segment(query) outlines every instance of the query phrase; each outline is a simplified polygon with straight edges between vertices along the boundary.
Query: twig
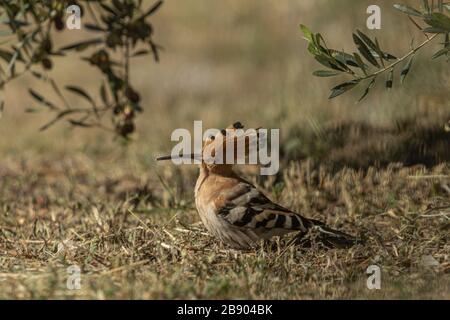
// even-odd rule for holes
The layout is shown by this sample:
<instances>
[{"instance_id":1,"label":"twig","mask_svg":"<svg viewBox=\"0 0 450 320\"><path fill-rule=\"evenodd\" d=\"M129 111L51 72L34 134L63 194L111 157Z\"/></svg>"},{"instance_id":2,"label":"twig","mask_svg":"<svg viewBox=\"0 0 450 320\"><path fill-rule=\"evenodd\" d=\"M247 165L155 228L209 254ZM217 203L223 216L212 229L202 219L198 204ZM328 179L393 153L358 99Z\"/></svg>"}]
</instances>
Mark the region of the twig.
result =
<instances>
[{"instance_id":1,"label":"twig","mask_svg":"<svg viewBox=\"0 0 450 320\"><path fill-rule=\"evenodd\" d=\"M149 231L153 232L144 221L137 216L131 209L128 209L128 212L136 219Z\"/></svg>"},{"instance_id":2,"label":"twig","mask_svg":"<svg viewBox=\"0 0 450 320\"><path fill-rule=\"evenodd\" d=\"M425 175L423 176L408 176L409 179L450 179L450 175Z\"/></svg>"},{"instance_id":3,"label":"twig","mask_svg":"<svg viewBox=\"0 0 450 320\"><path fill-rule=\"evenodd\" d=\"M95 274L87 275L93 277L102 276L118 272L125 271L132 268L143 265L149 262L149 260L140 260L142 261L135 262L128 265L126 265L109 270Z\"/></svg>"},{"instance_id":4,"label":"twig","mask_svg":"<svg viewBox=\"0 0 450 320\"><path fill-rule=\"evenodd\" d=\"M434 34L434 35L430 37L425 41L421 44L415 48L414 48L409 52L408 53L391 64L375 72L364 77L357 78L357 80L361 80L360 81L373 78L387 71L392 69L397 65L401 63L415 53L434 39L440 34Z\"/></svg>"},{"instance_id":5,"label":"twig","mask_svg":"<svg viewBox=\"0 0 450 320\"><path fill-rule=\"evenodd\" d=\"M447 206L443 206L435 207L431 208L421 214L421 216L423 216L427 215L432 212L435 211L449 209L450 207L450 205L445 205Z\"/></svg>"},{"instance_id":6,"label":"twig","mask_svg":"<svg viewBox=\"0 0 450 320\"><path fill-rule=\"evenodd\" d=\"M437 213L439 214L434 214L420 215L421 218L428 218L439 217L443 217L450 221L450 216L447 215L443 213Z\"/></svg>"}]
</instances>

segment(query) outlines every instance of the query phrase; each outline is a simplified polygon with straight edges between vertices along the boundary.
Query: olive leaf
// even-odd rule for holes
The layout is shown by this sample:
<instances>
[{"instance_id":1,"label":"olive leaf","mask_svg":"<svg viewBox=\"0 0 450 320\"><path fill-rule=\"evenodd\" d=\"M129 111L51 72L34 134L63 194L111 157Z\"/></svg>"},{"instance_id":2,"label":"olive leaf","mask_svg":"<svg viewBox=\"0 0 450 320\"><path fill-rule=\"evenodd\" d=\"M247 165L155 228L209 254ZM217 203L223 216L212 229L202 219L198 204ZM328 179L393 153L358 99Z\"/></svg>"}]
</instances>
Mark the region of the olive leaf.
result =
<instances>
[{"instance_id":1,"label":"olive leaf","mask_svg":"<svg viewBox=\"0 0 450 320\"><path fill-rule=\"evenodd\" d=\"M437 30L443 30L440 32L450 32L450 18L444 14L439 12L436 12L425 15L424 21L433 28Z\"/></svg>"},{"instance_id":2,"label":"olive leaf","mask_svg":"<svg viewBox=\"0 0 450 320\"><path fill-rule=\"evenodd\" d=\"M403 65L400 74L400 81L402 85L411 70L415 54L420 50L431 43L440 34L445 35L444 47L433 55L432 60L443 56L447 56L447 63L450 59L450 18L444 11L450 11L450 4L439 0L431 3L425 0L421 0L423 10L420 11L410 6L403 4L395 4L393 8L408 15L408 19L426 36L426 40L415 46L411 40L411 50L398 58L393 54L381 49L378 39L370 37L362 31L357 29L352 35L353 41L358 49L357 53L350 54L342 50L336 50L328 48L322 35L313 33L310 29L303 25L299 26L308 44L308 50L317 61L332 70L316 70L313 75L321 77L344 75L351 79L336 86L331 90L330 99L337 97L350 90L361 82L370 81L359 101L363 100L369 93L375 84L377 78L383 74L387 75L385 86L388 90L393 88L395 72L397 66ZM429 27L423 28L415 21L416 17L424 21ZM430 37L427 33L434 33Z\"/></svg>"},{"instance_id":3,"label":"olive leaf","mask_svg":"<svg viewBox=\"0 0 450 320\"><path fill-rule=\"evenodd\" d=\"M339 85L331 89L331 95L330 93L329 99L332 99L339 96L353 88L359 83L359 80L351 80L353 81L346 82Z\"/></svg>"},{"instance_id":4,"label":"olive leaf","mask_svg":"<svg viewBox=\"0 0 450 320\"><path fill-rule=\"evenodd\" d=\"M30 95L39 103L53 110L58 110L59 108L51 102L47 100L40 94L31 88L28 90Z\"/></svg>"},{"instance_id":5,"label":"olive leaf","mask_svg":"<svg viewBox=\"0 0 450 320\"><path fill-rule=\"evenodd\" d=\"M386 87L387 89L391 89L393 87L394 73L394 68L393 68L389 71L386 83Z\"/></svg>"},{"instance_id":6,"label":"olive leaf","mask_svg":"<svg viewBox=\"0 0 450 320\"><path fill-rule=\"evenodd\" d=\"M407 5L401 4L394 4L394 8L400 11L409 15L420 17L422 17L422 13L419 11Z\"/></svg>"},{"instance_id":7,"label":"olive leaf","mask_svg":"<svg viewBox=\"0 0 450 320\"><path fill-rule=\"evenodd\" d=\"M59 50L65 51L72 50L80 51L84 50L93 45L101 44L103 41L102 39L98 38L96 39L92 39L83 41L69 45L65 46Z\"/></svg>"},{"instance_id":8,"label":"olive leaf","mask_svg":"<svg viewBox=\"0 0 450 320\"><path fill-rule=\"evenodd\" d=\"M411 68L414 56L411 56L408 61L405 65L401 72L401 84L403 84L405 79L409 72Z\"/></svg>"},{"instance_id":9,"label":"olive leaf","mask_svg":"<svg viewBox=\"0 0 450 320\"><path fill-rule=\"evenodd\" d=\"M163 1L161 0L159 1L158 1L152 6L148 9L148 11L141 16L141 20L143 18L145 18L155 13L160 8L163 3Z\"/></svg>"},{"instance_id":10,"label":"olive leaf","mask_svg":"<svg viewBox=\"0 0 450 320\"><path fill-rule=\"evenodd\" d=\"M340 73L336 71L322 70L318 70L313 72L313 75L319 77L330 77L335 76L340 74Z\"/></svg>"},{"instance_id":11,"label":"olive leaf","mask_svg":"<svg viewBox=\"0 0 450 320\"><path fill-rule=\"evenodd\" d=\"M353 39L359 51L366 60L367 60L373 65L378 68L380 67L379 63L377 61L370 51L366 44L364 42L357 34L353 33Z\"/></svg>"},{"instance_id":12,"label":"olive leaf","mask_svg":"<svg viewBox=\"0 0 450 320\"><path fill-rule=\"evenodd\" d=\"M95 126L115 132L125 138L134 131L135 111L143 110L139 103L141 94L133 89L131 73L131 57L153 55L154 61L159 61L159 54L162 49L153 39L153 27L149 19L162 8L163 0L156 0L152 3L140 0L90 0L88 1L74 1L80 7L82 15L90 15L83 19L82 29L92 32L100 33L100 36L68 44L57 50L53 48L56 31L62 31L65 27L64 19L66 6L57 4L58 1L4 1L0 15L0 24L3 24L6 30L0 30L0 36L12 36L4 41L0 40L0 89L4 88L6 83L15 79L24 74L31 73L34 77L52 88L63 103L61 108L33 89L29 90L31 97L50 111L56 113L56 117L40 129L45 130L59 120L70 116L72 119L65 119L72 125L82 127ZM66 90L81 97L93 106L72 108L60 91L55 80L50 78L48 74L41 74L35 70L35 66L42 67L47 71L53 67L52 56L63 56L69 51L77 53L95 47L101 47L95 52L79 58L88 62L102 73L103 79L98 93L103 105L97 109L94 97L77 85L65 86ZM321 53L327 56L323 37L317 34L311 37L312 45ZM101 122L101 117L109 113L111 117L111 124L115 127L109 128ZM24 67L18 73L16 66L18 61L24 62ZM335 64L345 70L339 63L332 59L327 62ZM8 48L2 45L11 41L15 42ZM36 109L28 108L29 112Z\"/></svg>"},{"instance_id":13,"label":"olive leaf","mask_svg":"<svg viewBox=\"0 0 450 320\"><path fill-rule=\"evenodd\" d=\"M432 57L432 59L436 59L444 55L448 55L450 53L450 49L448 48L444 48L435 53Z\"/></svg>"},{"instance_id":14,"label":"olive leaf","mask_svg":"<svg viewBox=\"0 0 450 320\"><path fill-rule=\"evenodd\" d=\"M364 99L365 99L368 94L375 84L376 80L376 77L373 77L369 84L366 88L363 94L358 101L359 102L360 102Z\"/></svg>"},{"instance_id":15,"label":"olive leaf","mask_svg":"<svg viewBox=\"0 0 450 320\"><path fill-rule=\"evenodd\" d=\"M84 98L92 104L95 105L95 103L91 96L83 89L79 87L75 86L71 86L69 85L65 87L65 89L83 97Z\"/></svg>"}]
</instances>

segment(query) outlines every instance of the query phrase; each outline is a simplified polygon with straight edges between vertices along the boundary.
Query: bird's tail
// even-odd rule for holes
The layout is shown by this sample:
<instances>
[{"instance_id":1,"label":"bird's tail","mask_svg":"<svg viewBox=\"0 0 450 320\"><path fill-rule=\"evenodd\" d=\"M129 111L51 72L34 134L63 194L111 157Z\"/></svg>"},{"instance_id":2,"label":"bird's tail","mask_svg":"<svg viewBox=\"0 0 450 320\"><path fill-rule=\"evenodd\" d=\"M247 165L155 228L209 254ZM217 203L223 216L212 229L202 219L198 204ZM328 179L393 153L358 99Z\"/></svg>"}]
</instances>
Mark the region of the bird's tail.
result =
<instances>
[{"instance_id":1,"label":"bird's tail","mask_svg":"<svg viewBox=\"0 0 450 320\"><path fill-rule=\"evenodd\" d=\"M335 230L327 226L323 223L319 221L315 220L310 220L310 226L309 226L311 230L317 230L318 234L315 240L318 240L326 246L333 248L348 248L358 244L364 244L364 240L361 238L353 236L337 230Z\"/></svg>"}]
</instances>

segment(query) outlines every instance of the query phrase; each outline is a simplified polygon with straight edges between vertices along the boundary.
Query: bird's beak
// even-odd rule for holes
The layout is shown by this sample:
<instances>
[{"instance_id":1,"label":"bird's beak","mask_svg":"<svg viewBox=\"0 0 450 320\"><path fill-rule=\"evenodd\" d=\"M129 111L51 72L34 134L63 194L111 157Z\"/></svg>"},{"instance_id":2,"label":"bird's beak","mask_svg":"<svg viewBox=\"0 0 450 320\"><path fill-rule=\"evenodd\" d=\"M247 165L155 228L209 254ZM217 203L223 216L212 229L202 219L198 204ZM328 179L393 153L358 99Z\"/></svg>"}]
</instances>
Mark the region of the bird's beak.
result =
<instances>
[{"instance_id":1,"label":"bird's beak","mask_svg":"<svg viewBox=\"0 0 450 320\"><path fill-rule=\"evenodd\" d=\"M184 159L197 160L201 160L201 155L193 154L186 154L182 155L171 155L161 156L156 158L156 161L160 161L175 160Z\"/></svg>"},{"instance_id":2,"label":"bird's beak","mask_svg":"<svg viewBox=\"0 0 450 320\"><path fill-rule=\"evenodd\" d=\"M163 161L172 160L172 156L170 155L166 155L168 156L161 156L156 158L156 161Z\"/></svg>"}]
</instances>

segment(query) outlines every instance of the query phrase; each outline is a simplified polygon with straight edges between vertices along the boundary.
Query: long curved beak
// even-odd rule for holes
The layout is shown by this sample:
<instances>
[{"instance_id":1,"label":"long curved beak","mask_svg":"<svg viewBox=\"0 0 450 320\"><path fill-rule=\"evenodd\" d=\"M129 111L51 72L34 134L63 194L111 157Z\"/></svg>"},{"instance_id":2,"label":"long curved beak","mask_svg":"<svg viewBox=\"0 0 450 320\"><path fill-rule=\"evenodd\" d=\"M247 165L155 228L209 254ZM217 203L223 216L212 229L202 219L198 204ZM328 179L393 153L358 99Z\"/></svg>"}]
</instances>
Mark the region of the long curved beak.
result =
<instances>
[{"instance_id":1,"label":"long curved beak","mask_svg":"<svg viewBox=\"0 0 450 320\"><path fill-rule=\"evenodd\" d=\"M166 155L168 156L161 156L156 158L156 161L161 161L172 160L172 156L170 155Z\"/></svg>"},{"instance_id":2,"label":"long curved beak","mask_svg":"<svg viewBox=\"0 0 450 320\"><path fill-rule=\"evenodd\" d=\"M175 160L182 159L201 160L201 155L195 154L186 154L184 155L180 155L176 156L172 155L161 156L156 158L156 161L160 161Z\"/></svg>"}]
</instances>

